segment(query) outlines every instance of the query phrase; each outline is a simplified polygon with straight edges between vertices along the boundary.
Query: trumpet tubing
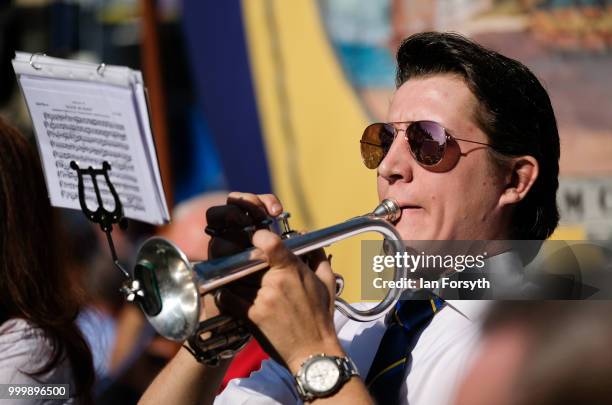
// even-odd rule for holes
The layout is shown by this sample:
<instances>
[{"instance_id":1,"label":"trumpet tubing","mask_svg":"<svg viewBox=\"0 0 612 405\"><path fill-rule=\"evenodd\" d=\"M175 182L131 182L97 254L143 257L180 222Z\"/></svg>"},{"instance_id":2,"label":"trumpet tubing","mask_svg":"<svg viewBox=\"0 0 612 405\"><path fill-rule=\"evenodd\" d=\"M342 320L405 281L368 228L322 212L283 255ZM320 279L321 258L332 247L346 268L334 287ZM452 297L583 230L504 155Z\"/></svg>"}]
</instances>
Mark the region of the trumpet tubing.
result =
<instances>
[{"instance_id":1,"label":"trumpet tubing","mask_svg":"<svg viewBox=\"0 0 612 405\"><path fill-rule=\"evenodd\" d=\"M162 238L155 237L146 241L139 250L134 275L142 292L139 302L150 323L163 336L173 340L182 341L197 333L201 309L200 296L249 275L267 268L268 264L263 260L252 258L252 248L231 256L200 262L191 263L182 251L170 242ZM320 248L327 247L337 242L368 232L380 233L396 251L403 254L405 248L400 236L390 222L398 219L401 214L399 207L394 201L384 200L373 212L323 229L286 239L282 242L296 255L302 255ZM379 317L398 300L402 290L391 288L381 302L372 308L365 310L358 310L337 296L335 303L338 310L350 318L359 321L369 321ZM395 267L394 279L399 280L407 275L405 267Z\"/></svg>"}]
</instances>

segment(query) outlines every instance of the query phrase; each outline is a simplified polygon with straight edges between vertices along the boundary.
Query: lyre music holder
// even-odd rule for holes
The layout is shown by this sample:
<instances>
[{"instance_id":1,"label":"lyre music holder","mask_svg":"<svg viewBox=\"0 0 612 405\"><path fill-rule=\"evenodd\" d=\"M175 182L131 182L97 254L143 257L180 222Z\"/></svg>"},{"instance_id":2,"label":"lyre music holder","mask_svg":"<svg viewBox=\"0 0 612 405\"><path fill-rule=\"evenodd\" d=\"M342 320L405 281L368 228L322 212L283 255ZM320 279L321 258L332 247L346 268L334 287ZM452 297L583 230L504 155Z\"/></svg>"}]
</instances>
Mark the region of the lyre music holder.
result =
<instances>
[{"instance_id":1,"label":"lyre music holder","mask_svg":"<svg viewBox=\"0 0 612 405\"><path fill-rule=\"evenodd\" d=\"M123 208L119 196L110 180L108 172L111 168L110 163L104 161L101 169L94 169L91 165L87 168L80 168L76 161L70 161L70 167L77 172L78 182L78 192L81 209L87 218L92 222L99 224L100 228L106 235L112 257L113 262L116 268L119 269L126 279L121 289L129 301L134 301L135 298L144 296L138 280L134 280L129 273L123 268L119 262L112 237L113 224L118 224L121 229L126 229L128 224L127 220L123 214ZM86 202L84 176L90 176L98 205L98 207L94 210L89 209ZM99 188L97 176L103 176L114 202L114 209L111 211L106 208Z\"/></svg>"}]
</instances>

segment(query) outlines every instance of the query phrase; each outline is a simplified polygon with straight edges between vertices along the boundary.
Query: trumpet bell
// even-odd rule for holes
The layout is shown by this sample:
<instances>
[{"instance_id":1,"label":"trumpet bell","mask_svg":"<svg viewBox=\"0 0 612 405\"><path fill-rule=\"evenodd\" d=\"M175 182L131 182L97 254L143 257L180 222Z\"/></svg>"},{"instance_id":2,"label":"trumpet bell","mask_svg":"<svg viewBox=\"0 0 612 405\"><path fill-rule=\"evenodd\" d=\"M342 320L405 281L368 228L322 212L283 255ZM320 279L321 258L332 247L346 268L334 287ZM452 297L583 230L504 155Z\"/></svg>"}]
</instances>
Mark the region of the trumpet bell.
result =
<instances>
[{"instance_id":1,"label":"trumpet bell","mask_svg":"<svg viewBox=\"0 0 612 405\"><path fill-rule=\"evenodd\" d=\"M139 281L141 289L147 293L138 301L149 321L157 332L167 338L178 341L184 340L195 333L199 324L200 304L200 297L194 278L194 272L188 259L181 250L172 243L162 238L155 237L150 239L142 246L134 272L135 279Z\"/></svg>"}]
</instances>

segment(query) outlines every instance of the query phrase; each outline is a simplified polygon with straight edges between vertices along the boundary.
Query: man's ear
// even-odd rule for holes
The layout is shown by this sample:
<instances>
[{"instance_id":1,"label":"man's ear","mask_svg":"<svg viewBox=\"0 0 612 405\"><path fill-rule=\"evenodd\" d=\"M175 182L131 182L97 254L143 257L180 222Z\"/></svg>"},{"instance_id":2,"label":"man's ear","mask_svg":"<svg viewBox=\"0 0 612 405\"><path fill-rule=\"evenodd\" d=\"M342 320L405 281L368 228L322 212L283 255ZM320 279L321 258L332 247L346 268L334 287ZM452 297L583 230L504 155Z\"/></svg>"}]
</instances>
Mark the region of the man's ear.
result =
<instances>
[{"instance_id":1,"label":"man's ear","mask_svg":"<svg viewBox=\"0 0 612 405\"><path fill-rule=\"evenodd\" d=\"M518 203L525 197L538 177L539 171L539 166L537 161L533 156L526 155L511 159L510 170L506 177L506 185L500 198L499 202L500 206L504 206Z\"/></svg>"}]
</instances>

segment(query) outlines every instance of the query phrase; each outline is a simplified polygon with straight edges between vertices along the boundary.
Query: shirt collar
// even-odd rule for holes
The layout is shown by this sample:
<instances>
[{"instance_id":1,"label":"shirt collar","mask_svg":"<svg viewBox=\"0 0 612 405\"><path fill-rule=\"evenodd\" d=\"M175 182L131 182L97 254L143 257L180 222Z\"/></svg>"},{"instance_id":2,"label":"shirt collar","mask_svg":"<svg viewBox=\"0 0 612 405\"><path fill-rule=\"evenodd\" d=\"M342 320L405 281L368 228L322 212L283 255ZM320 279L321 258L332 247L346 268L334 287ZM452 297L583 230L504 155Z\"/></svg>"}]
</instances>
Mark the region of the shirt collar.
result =
<instances>
[{"instance_id":1,"label":"shirt collar","mask_svg":"<svg viewBox=\"0 0 612 405\"><path fill-rule=\"evenodd\" d=\"M494 269L497 274L504 273L506 277L513 276L522 279L522 271L523 267L521 259L517 251L509 250L494 256L492 256L485 260L487 268ZM492 302L491 300L446 300L448 308L458 313L462 316L471 321L476 321L480 319Z\"/></svg>"},{"instance_id":2,"label":"shirt collar","mask_svg":"<svg viewBox=\"0 0 612 405\"><path fill-rule=\"evenodd\" d=\"M488 307L490 306L492 301L488 300L446 300L447 308L456 312L460 315L469 320L475 322L479 320L485 312Z\"/></svg>"}]
</instances>

